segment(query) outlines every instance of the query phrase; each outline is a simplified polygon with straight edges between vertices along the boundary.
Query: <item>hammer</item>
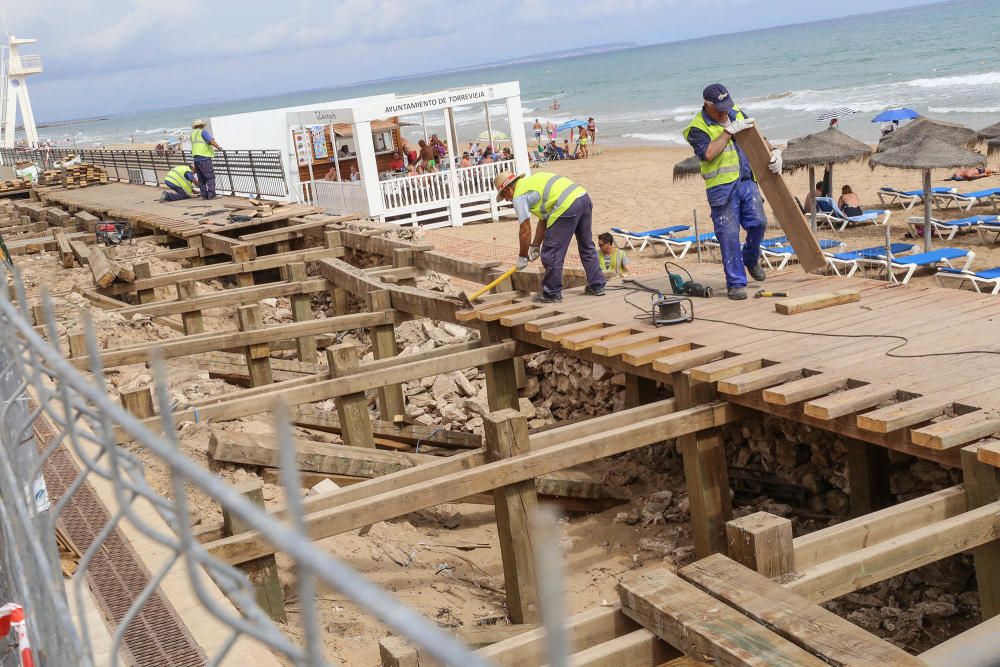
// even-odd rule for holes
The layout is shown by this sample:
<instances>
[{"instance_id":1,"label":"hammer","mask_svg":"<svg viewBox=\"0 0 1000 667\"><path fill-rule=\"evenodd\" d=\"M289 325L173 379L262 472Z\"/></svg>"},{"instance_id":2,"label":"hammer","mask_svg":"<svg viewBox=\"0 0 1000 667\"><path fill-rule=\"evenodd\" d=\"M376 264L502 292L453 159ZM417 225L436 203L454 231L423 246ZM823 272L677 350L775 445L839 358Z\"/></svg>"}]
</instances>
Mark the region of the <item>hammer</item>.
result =
<instances>
[{"instance_id":1,"label":"hammer","mask_svg":"<svg viewBox=\"0 0 1000 667\"><path fill-rule=\"evenodd\" d=\"M769 297L788 297L788 292L777 292L771 291L759 290L754 294L754 298Z\"/></svg>"}]
</instances>

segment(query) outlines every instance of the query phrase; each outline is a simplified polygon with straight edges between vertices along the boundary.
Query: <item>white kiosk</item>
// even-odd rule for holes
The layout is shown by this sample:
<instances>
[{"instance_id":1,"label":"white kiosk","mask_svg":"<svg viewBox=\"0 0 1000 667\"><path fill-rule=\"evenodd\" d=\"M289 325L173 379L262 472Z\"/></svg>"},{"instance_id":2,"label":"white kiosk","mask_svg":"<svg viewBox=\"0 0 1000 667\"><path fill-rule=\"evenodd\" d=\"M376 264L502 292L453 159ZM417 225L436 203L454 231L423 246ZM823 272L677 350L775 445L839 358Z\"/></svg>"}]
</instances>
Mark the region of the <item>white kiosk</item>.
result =
<instances>
[{"instance_id":1,"label":"white kiosk","mask_svg":"<svg viewBox=\"0 0 1000 667\"><path fill-rule=\"evenodd\" d=\"M529 174L530 167L518 82L507 82L415 95L386 95L212 118L212 131L220 140L238 143L241 148L266 149L281 147L292 196L322 206L331 214L361 213L385 222L433 227L462 225L469 222L497 220L508 203L495 201L494 176L504 170ZM444 138L448 153L440 162L441 169L428 174L406 174L389 168L394 153L402 149L401 117L417 116L427 139L427 119L438 113L443 116ZM503 105L508 140L498 143L508 144L513 158L461 168L462 149L458 146L455 117L455 107L467 108L482 105L488 137L500 136L500 131L492 126L497 107ZM358 169L359 180L350 180L351 167ZM479 141L481 149L490 142Z\"/></svg>"}]
</instances>

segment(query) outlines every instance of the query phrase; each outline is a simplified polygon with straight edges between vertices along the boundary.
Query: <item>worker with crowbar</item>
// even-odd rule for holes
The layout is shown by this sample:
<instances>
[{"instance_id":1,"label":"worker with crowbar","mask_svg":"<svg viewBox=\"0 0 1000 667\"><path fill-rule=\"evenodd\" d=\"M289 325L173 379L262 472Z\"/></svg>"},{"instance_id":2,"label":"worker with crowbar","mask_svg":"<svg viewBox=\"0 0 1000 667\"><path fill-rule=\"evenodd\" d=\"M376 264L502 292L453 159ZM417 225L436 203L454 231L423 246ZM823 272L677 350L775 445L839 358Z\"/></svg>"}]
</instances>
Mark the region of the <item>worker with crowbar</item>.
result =
<instances>
[{"instance_id":1,"label":"worker with crowbar","mask_svg":"<svg viewBox=\"0 0 1000 667\"><path fill-rule=\"evenodd\" d=\"M585 189L568 178L545 172L537 172L529 176L518 175L505 171L497 175L494 181L498 200L512 201L519 223L519 255L516 266L519 271L539 257L545 270L540 291L532 299L540 303L557 303L562 301L562 278L564 261L571 240L575 237L587 279L585 293L595 296L604 295L606 280L599 264L591 233L593 203ZM531 215L539 219L533 236L531 230Z\"/></svg>"},{"instance_id":2,"label":"worker with crowbar","mask_svg":"<svg viewBox=\"0 0 1000 667\"><path fill-rule=\"evenodd\" d=\"M718 239L726 278L727 294L730 299L746 300L747 272L756 281L763 281L766 275L760 263L760 248L767 222L763 207L763 199L747 157L733 139L741 131L753 126L754 119L746 117L723 85L716 83L703 89L703 105L683 131L683 135L700 160L700 170L705 183L715 234ZM781 151L773 149L768 167L771 172L780 174L782 167ZM740 227L746 230L746 242L740 250Z\"/></svg>"}]
</instances>

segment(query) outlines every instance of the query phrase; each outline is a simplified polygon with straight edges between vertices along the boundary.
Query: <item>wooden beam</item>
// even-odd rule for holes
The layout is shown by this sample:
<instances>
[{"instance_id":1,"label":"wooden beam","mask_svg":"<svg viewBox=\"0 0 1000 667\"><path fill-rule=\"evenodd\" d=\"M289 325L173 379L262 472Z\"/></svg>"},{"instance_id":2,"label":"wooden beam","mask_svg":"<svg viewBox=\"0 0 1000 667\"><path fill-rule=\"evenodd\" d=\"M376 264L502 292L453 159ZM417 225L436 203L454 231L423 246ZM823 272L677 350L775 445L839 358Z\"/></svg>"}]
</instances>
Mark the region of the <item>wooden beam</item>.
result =
<instances>
[{"instance_id":1,"label":"wooden beam","mask_svg":"<svg viewBox=\"0 0 1000 667\"><path fill-rule=\"evenodd\" d=\"M270 350L267 343L247 344L244 353L249 371L251 387L255 387L273 384L273 379L270 358ZM237 308L238 321L241 333L263 329L262 317L259 305L248 305Z\"/></svg>"},{"instance_id":2,"label":"wooden beam","mask_svg":"<svg viewBox=\"0 0 1000 667\"><path fill-rule=\"evenodd\" d=\"M375 448L371 419L368 410L368 402L364 390L336 397L336 412L341 425L344 444L355 447ZM345 378L360 371L360 356L358 346L349 344L340 344L327 348L326 353L332 378Z\"/></svg>"},{"instance_id":3,"label":"wooden beam","mask_svg":"<svg viewBox=\"0 0 1000 667\"><path fill-rule=\"evenodd\" d=\"M894 501L890 488L890 475L891 467L887 449L864 441L844 437L847 454L849 490L851 515L856 517L866 515L889 506Z\"/></svg>"},{"instance_id":4,"label":"wooden beam","mask_svg":"<svg viewBox=\"0 0 1000 667\"><path fill-rule=\"evenodd\" d=\"M886 541L921 527L929 525L960 514L968 509L963 486L954 486L932 493L798 537L794 541L796 570L804 571L818 564Z\"/></svg>"},{"instance_id":5,"label":"wooden beam","mask_svg":"<svg viewBox=\"0 0 1000 667\"><path fill-rule=\"evenodd\" d=\"M313 320L312 297L308 294L294 294L290 299L293 321L302 322ZM317 352L315 336L303 336L296 339L297 349L297 358L301 361L315 364ZM306 265L302 261L287 265L288 281L295 283L303 283L307 280Z\"/></svg>"},{"instance_id":6,"label":"wooden beam","mask_svg":"<svg viewBox=\"0 0 1000 667\"><path fill-rule=\"evenodd\" d=\"M762 398L765 402L784 406L819 397L844 388L848 383L848 378L829 373L822 373L787 382L778 386L764 389L762 393Z\"/></svg>"},{"instance_id":7,"label":"wooden beam","mask_svg":"<svg viewBox=\"0 0 1000 667\"><path fill-rule=\"evenodd\" d=\"M757 127L751 127L736 134L734 140L744 152L752 168L764 197L770 205L778 222L795 252L800 265L805 272L811 272L826 267L826 259L802 212L780 174L774 174L768 168L771 150Z\"/></svg>"},{"instance_id":8,"label":"wooden beam","mask_svg":"<svg viewBox=\"0 0 1000 667\"><path fill-rule=\"evenodd\" d=\"M75 257L71 247L62 229L53 229L52 233L58 245L62 266L65 268L73 268L75 265Z\"/></svg>"},{"instance_id":9,"label":"wooden beam","mask_svg":"<svg viewBox=\"0 0 1000 667\"><path fill-rule=\"evenodd\" d=\"M987 410L978 410L950 419L940 421L911 431L911 438L914 444L920 445L933 449L940 450L970 443L1000 431L1000 411L989 409Z\"/></svg>"},{"instance_id":10,"label":"wooden beam","mask_svg":"<svg viewBox=\"0 0 1000 667\"><path fill-rule=\"evenodd\" d=\"M128 412L141 419L148 418L156 415L151 392L149 386L130 391L124 391L120 392L120 396L122 405Z\"/></svg>"},{"instance_id":11,"label":"wooden beam","mask_svg":"<svg viewBox=\"0 0 1000 667\"><path fill-rule=\"evenodd\" d=\"M87 262L91 269L95 284L99 287L103 288L109 286L115 279L115 275L106 257L99 247L95 245L90 247L87 257Z\"/></svg>"},{"instance_id":12,"label":"wooden beam","mask_svg":"<svg viewBox=\"0 0 1000 667\"><path fill-rule=\"evenodd\" d=\"M135 273L136 280L149 279L152 275L151 265L149 261L145 261L133 264L133 269ZM139 304L146 304L155 301L155 290L149 289L137 290L137 296Z\"/></svg>"},{"instance_id":13,"label":"wooden beam","mask_svg":"<svg viewBox=\"0 0 1000 667\"><path fill-rule=\"evenodd\" d=\"M531 519L538 510L534 479L526 479L516 483L493 490L498 536L501 550L508 615L513 623L538 623L540 619ZM516 410L506 409L484 415L484 437L488 461L499 461L527 454L530 450L526 419Z\"/></svg>"},{"instance_id":14,"label":"wooden beam","mask_svg":"<svg viewBox=\"0 0 1000 667\"><path fill-rule=\"evenodd\" d=\"M682 657L683 653L670 646L647 630L640 629L573 654L568 658L567 667L655 667L666 664L670 660ZM687 667L698 667L690 662L686 662Z\"/></svg>"},{"instance_id":15,"label":"wooden beam","mask_svg":"<svg viewBox=\"0 0 1000 667\"><path fill-rule=\"evenodd\" d=\"M519 410L519 405L517 379L514 358L500 360L487 365L485 370L487 391L487 401L490 410L495 412L506 409ZM488 322L481 332L481 339L487 344L495 344L504 338L504 332L498 322Z\"/></svg>"},{"instance_id":16,"label":"wooden beam","mask_svg":"<svg viewBox=\"0 0 1000 667\"><path fill-rule=\"evenodd\" d=\"M721 604L711 596L664 569L657 569L624 579L619 586L620 599L624 613L690 657L707 662L738 666L824 667L826 663L765 628L731 607Z\"/></svg>"},{"instance_id":17,"label":"wooden beam","mask_svg":"<svg viewBox=\"0 0 1000 667\"><path fill-rule=\"evenodd\" d=\"M380 417L383 421L392 422L397 418L404 418L406 414L404 398L401 384L398 383L382 387L377 390L377 403ZM372 350L376 359L385 359L395 357L399 352L395 334L395 326L391 323L372 327L371 332ZM365 293L365 300L367 311L376 312L388 308L391 304L390 294L385 290Z\"/></svg>"},{"instance_id":18,"label":"wooden beam","mask_svg":"<svg viewBox=\"0 0 1000 667\"><path fill-rule=\"evenodd\" d=\"M979 461L977 457L979 446L974 445L962 448L961 455L968 508L976 508L1000 500L1000 469ZM976 579L980 602L981 619L986 620L1000 614L1000 541L992 541L973 550Z\"/></svg>"},{"instance_id":19,"label":"wooden beam","mask_svg":"<svg viewBox=\"0 0 1000 667\"><path fill-rule=\"evenodd\" d=\"M804 571L800 570L792 580L781 582L789 589L813 601L823 602L860 589L899 574L990 542L1000 537L1000 500L911 531L877 544L821 563Z\"/></svg>"},{"instance_id":20,"label":"wooden beam","mask_svg":"<svg viewBox=\"0 0 1000 667\"><path fill-rule=\"evenodd\" d=\"M204 324L202 312L198 310L183 311L181 315L185 336L191 336L197 334L204 333ZM197 299L197 289L194 281L183 281L176 284L179 302L190 302Z\"/></svg>"},{"instance_id":21,"label":"wooden beam","mask_svg":"<svg viewBox=\"0 0 1000 667\"><path fill-rule=\"evenodd\" d=\"M271 554L244 563L240 566L247 575L254 589L257 603L272 619L284 623L287 619L284 597L275 556ZM250 529L249 525L230 511L227 507L222 506L224 533L227 537L244 533ZM261 483L257 481L249 481L237 487L237 491L261 510L265 508Z\"/></svg>"},{"instance_id":22,"label":"wooden beam","mask_svg":"<svg viewBox=\"0 0 1000 667\"><path fill-rule=\"evenodd\" d=\"M795 569L792 525L790 520L764 512L756 512L725 523L729 556L744 566L769 578L787 574Z\"/></svg>"},{"instance_id":23,"label":"wooden beam","mask_svg":"<svg viewBox=\"0 0 1000 667\"><path fill-rule=\"evenodd\" d=\"M396 423L383 420L372 420L373 432L376 437L410 445L420 444L425 446L453 449L475 449L482 446L482 441L479 435L463 431L444 429L434 426L426 426L419 424ZM338 434L342 433L342 428L338 417L328 411L323 411L311 406L302 406L295 411L292 417L292 424L305 428Z\"/></svg>"},{"instance_id":24,"label":"wooden beam","mask_svg":"<svg viewBox=\"0 0 1000 667\"><path fill-rule=\"evenodd\" d=\"M678 570L680 576L717 600L734 608L784 639L817 657L827 664L845 667L884 667L890 665L901 667L918 667L924 665L922 661L889 642L867 632L854 624L790 591L761 574L756 573L721 555L716 554Z\"/></svg>"},{"instance_id":25,"label":"wooden beam","mask_svg":"<svg viewBox=\"0 0 1000 667\"><path fill-rule=\"evenodd\" d=\"M876 384L868 384L812 400L804 404L804 413L818 419L829 420L855 413L896 397L898 392L895 388Z\"/></svg>"},{"instance_id":26,"label":"wooden beam","mask_svg":"<svg viewBox=\"0 0 1000 667\"><path fill-rule=\"evenodd\" d=\"M490 463L389 491L307 515L305 519L307 533L311 539L319 539L463 497L505 486L577 465L640 448L649 444L732 422L738 418L739 410L727 403L714 403L631 424L616 429L586 436L529 453ZM275 551L262 536L253 534L220 541L207 546L213 555L231 563L237 562Z\"/></svg>"},{"instance_id":27,"label":"wooden beam","mask_svg":"<svg viewBox=\"0 0 1000 667\"><path fill-rule=\"evenodd\" d=\"M116 312L126 317L139 313L155 316L175 315L187 312L257 303L260 299L321 292L327 289L326 282L320 278L313 278L300 282L281 282L252 287L229 289L197 297L176 301L155 302L119 308ZM180 281L179 284L194 281Z\"/></svg>"},{"instance_id":28,"label":"wooden beam","mask_svg":"<svg viewBox=\"0 0 1000 667\"><path fill-rule=\"evenodd\" d=\"M256 247L250 244L234 245L231 249L231 255L234 263L238 263L241 265L248 265L257 259ZM237 287L252 287L255 283L254 276L252 270L246 270L236 274Z\"/></svg>"},{"instance_id":29,"label":"wooden beam","mask_svg":"<svg viewBox=\"0 0 1000 667\"><path fill-rule=\"evenodd\" d=\"M859 301L861 297L860 291L853 289L844 289L835 291L785 299L774 303L776 312L786 315L792 315Z\"/></svg>"}]
</instances>

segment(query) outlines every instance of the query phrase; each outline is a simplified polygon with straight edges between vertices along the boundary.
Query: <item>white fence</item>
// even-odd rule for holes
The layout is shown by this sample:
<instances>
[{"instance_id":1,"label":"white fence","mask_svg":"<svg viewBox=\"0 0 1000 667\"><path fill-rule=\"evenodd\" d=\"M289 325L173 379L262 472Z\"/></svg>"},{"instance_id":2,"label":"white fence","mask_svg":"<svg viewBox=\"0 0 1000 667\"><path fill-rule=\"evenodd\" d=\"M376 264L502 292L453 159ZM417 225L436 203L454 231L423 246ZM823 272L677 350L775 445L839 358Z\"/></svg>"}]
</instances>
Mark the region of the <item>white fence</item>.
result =
<instances>
[{"instance_id":1,"label":"white fence","mask_svg":"<svg viewBox=\"0 0 1000 667\"><path fill-rule=\"evenodd\" d=\"M342 215L352 213L368 214L370 210L368 204L364 187L360 181L335 181L317 180L303 185L310 191L306 194L313 204L321 206L333 215Z\"/></svg>"}]
</instances>

